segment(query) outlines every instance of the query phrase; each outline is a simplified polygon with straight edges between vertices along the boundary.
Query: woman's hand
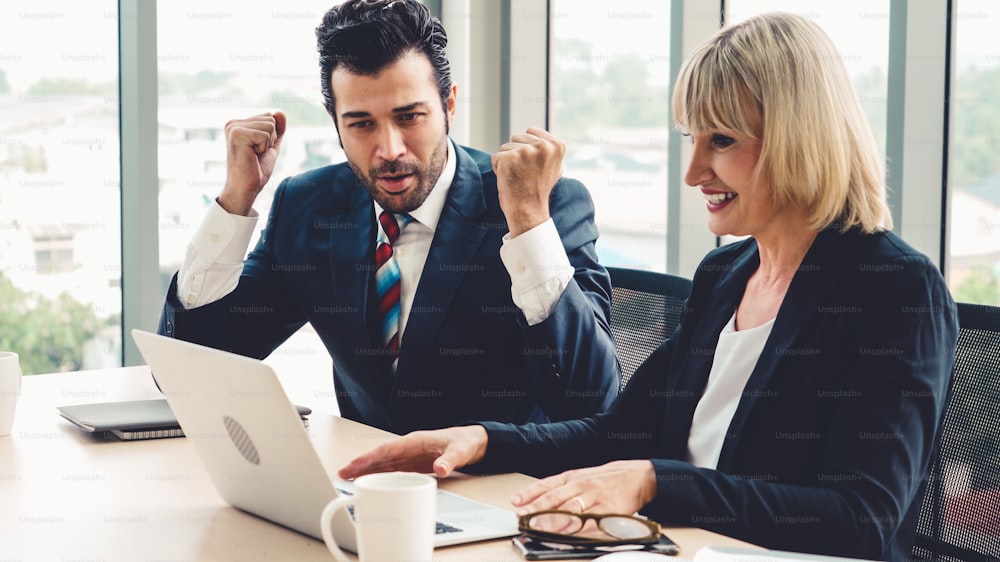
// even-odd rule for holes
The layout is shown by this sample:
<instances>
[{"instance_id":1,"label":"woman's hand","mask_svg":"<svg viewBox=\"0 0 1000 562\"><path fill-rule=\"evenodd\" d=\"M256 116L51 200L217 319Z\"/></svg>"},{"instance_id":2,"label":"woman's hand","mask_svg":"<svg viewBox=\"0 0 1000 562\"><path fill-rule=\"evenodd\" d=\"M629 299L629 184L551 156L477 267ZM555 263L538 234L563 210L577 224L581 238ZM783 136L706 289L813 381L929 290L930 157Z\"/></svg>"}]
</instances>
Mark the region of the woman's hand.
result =
<instances>
[{"instance_id":1,"label":"woman's hand","mask_svg":"<svg viewBox=\"0 0 1000 562\"><path fill-rule=\"evenodd\" d=\"M479 461L485 454L488 438L485 428L478 425L472 425L429 431L417 431L383 444L356 458L338 471L338 476L343 479L349 479L371 473L398 471L428 473L432 472L441 477L446 477L454 470Z\"/></svg>"},{"instance_id":2,"label":"woman's hand","mask_svg":"<svg viewBox=\"0 0 1000 562\"><path fill-rule=\"evenodd\" d=\"M600 466L568 471L539 481L514 496L512 502L519 515L543 510L554 509L576 512L633 514L638 511L654 498L656 491L656 476L651 460L628 460L611 462Z\"/></svg>"}]
</instances>

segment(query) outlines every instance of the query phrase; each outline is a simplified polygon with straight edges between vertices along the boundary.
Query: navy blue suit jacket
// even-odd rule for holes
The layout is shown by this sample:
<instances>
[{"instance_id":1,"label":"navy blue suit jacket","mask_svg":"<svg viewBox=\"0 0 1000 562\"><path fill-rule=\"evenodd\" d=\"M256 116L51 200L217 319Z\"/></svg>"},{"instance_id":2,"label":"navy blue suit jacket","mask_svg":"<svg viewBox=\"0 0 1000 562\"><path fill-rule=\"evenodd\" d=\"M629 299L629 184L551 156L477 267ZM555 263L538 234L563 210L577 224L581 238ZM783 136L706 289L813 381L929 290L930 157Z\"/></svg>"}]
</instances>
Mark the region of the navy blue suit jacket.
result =
<instances>
[{"instance_id":1,"label":"navy blue suit jacket","mask_svg":"<svg viewBox=\"0 0 1000 562\"><path fill-rule=\"evenodd\" d=\"M237 289L218 302L186 311L176 298L176 277L169 290L159 326L159 333L262 359L302 325L310 321L333 359L334 383L342 416L400 433L416 429L444 427L474 418L513 422L560 420L592 415L605 409L617 395L619 372L609 324L610 280L595 254L596 229L591 198L582 183L562 178L551 195L550 210L575 274L553 312L544 322L529 327L511 298L511 280L498 254L508 227L498 202L496 179L486 153L458 147L456 177L450 189L415 296L399 352L397 371L393 377L379 339L373 283L376 222L370 196L346 163L317 169L282 181L276 192L265 232L246 261Z\"/></svg>"},{"instance_id":2,"label":"navy blue suit jacket","mask_svg":"<svg viewBox=\"0 0 1000 562\"><path fill-rule=\"evenodd\" d=\"M958 329L956 308L935 265L892 234L825 231L818 236L789 287L764 348L744 390L724 442L716 471L689 465L687 444L694 410L705 389L718 337L742 298L749 277L759 266L757 247L752 239L712 251L698 268L683 319L671 339L664 342L636 372L608 414L564 423L517 427L485 422L490 438L487 456L476 470L521 470L540 475L622 459L652 459L657 476L657 494L641 511L662 524L700 527L775 549L886 560L905 559L909 554L919 509L918 495L926 474L954 360Z\"/></svg>"}]
</instances>

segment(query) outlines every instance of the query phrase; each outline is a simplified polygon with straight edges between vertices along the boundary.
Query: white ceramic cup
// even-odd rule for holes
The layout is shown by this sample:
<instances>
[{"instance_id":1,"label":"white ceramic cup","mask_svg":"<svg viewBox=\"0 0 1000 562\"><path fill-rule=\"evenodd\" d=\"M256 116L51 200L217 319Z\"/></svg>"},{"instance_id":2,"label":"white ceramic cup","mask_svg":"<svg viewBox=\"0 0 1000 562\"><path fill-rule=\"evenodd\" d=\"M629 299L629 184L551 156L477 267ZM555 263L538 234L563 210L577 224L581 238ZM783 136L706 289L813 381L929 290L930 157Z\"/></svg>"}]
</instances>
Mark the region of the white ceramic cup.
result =
<instances>
[{"instance_id":1,"label":"white ceramic cup","mask_svg":"<svg viewBox=\"0 0 1000 562\"><path fill-rule=\"evenodd\" d=\"M19 364L18 354L11 352L0 352L0 436L5 436L11 434L17 401L20 394L22 374Z\"/></svg>"},{"instance_id":2,"label":"white ceramic cup","mask_svg":"<svg viewBox=\"0 0 1000 562\"><path fill-rule=\"evenodd\" d=\"M333 535L331 525L334 515L338 510L353 506L359 560L364 562L431 561L433 556L433 544L436 526L436 480L428 475L403 472L390 472L365 475L354 480L354 496L343 495L329 502L321 514L321 525L324 541L336 560L348 561Z\"/></svg>"}]
</instances>

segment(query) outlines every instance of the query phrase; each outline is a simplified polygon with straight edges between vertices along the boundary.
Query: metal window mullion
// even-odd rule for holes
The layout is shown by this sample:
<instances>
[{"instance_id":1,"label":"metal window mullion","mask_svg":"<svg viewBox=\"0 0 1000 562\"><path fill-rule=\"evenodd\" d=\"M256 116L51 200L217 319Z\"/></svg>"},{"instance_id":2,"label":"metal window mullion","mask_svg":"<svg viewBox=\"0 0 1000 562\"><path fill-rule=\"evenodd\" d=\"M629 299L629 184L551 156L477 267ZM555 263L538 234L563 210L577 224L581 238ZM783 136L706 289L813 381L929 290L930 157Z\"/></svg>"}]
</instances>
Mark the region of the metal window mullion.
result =
<instances>
[{"instance_id":1,"label":"metal window mullion","mask_svg":"<svg viewBox=\"0 0 1000 562\"><path fill-rule=\"evenodd\" d=\"M479 89L472 79L473 46L472 41L472 11L471 0L444 0L439 2L440 18L448 36L448 53L453 83L457 85L457 94L456 115L449 132L452 139L460 145L471 145L471 124L472 108L470 103Z\"/></svg>"},{"instance_id":2,"label":"metal window mullion","mask_svg":"<svg viewBox=\"0 0 1000 562\"><path fill-rule=\"evenodd\" d=\"M690 159L690 144L684 142L677 131L671 130L668 142L668 177L666 255L667 272L690 278L706 253L718 245L718 238L711 233L706 226L706 214L703 197L699 191L686 185L684 181L685 170ZM670 20L670 73L672 80L670 91L671 98L673 93L673 83L687 54L696 46L718 30L722 19L723 5L722 0L672 0ZM670 113L670 124L674 123L672 109Z\"/></svg>"},{"instance_id":3,"label":"metal window mullion","mask_svg":"<svg viewBox=\"0 0 1000 562\"><path fill-rule=\"evenodd\" d=\"M122 360L124 365L140 365L143 361L130 337L132 328L151 330L156 328L163 297L160 285L158 248L158 118L156 34L156 0L119 0L119 91L121 218Z\"/></svg>"},{"instance_id":4,"label":"metal window mullion","mask_svg":"<svg viewBox=\"0 0 1000 562\"><path fill-rule=\"evenodd\" d=\"M537 0L503 0L504 8L501 19L502 25L501 46L502 50L501 71L502 95L507 94L501 108L500 143L507 142L512 134L524 131L530 126L547 127L549 102L548 97L548 58L549 2Z\"/></svg>"},{"instance_id":5,"label":"metal window mullion","mask_svg":"<svg viewBox=\"0 0 1000 562\"><path fill-rule=\"evenodd\" d=\"M943 217L947 167L944 148L947 137L946 95L949 84L949 30L951 2L909 2L905 0L891 0L886 148L887 184L896 232L911 245L928 256L940 266L945 254Z\"/></svg>"},{"instance_id":6,"label":"metal window mullion","mask_svg":"<svg viewBox=\"0 0 1000 562\"><path fill-rule=\"evenodd\" d=\"M443 8L443 0L420 0L420 2L426 6L431 13L431 14L440 19L442 18ZM448 30L447 26L445 30Z\"/></svg>"},{"instance_id":7,"label":"metal window mullion","mask_svg":"<svg viewBox=\"0 0 1000 562\"><path fill-rule=\"evenodd\" d=\"M458 88L458 114L456 120L456 140L469 146L487 151L496 151L500 137L501 107L509 102L501 85L501 65L497 63L502 60L501 38L502 30L498 23L501 19L502 0L442 0L442 20L449 34L449 57L460 51L461 65L453 69L453 77ZM463 28L454 37L452 33L454 25L459 25Z\"/></svg>"}]
</instances>

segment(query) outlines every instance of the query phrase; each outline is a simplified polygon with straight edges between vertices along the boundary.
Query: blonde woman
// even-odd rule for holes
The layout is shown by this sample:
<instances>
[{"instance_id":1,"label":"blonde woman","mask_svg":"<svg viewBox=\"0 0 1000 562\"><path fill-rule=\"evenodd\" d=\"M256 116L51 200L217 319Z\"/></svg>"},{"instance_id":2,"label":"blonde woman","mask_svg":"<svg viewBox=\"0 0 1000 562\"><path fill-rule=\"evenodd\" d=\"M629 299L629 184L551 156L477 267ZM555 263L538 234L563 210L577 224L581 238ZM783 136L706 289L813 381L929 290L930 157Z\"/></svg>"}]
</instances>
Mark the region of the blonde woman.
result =
<instances>
[{"instance_id":1,"label":"blonde woman","mask_svg":"<svg viewBox=\"0 0 1000 562\"><path fill-rule=\"evenodd\" d=\"M519 512L558 509L596 513L641 513L664 524L701 527L770 548L895 561L908 557L919 510L918 498L942 411L957 339L957 314L944 282L936 266L893 233L876 146L838 53L820 27L796 15L772 13L721 30L692 54L680 72L673 102L678 127L692 140L694 152L684 181L705 193L709 230L718 235L744 235L750 238L712 251L699 266L681 326L647 360L606 415L554 424L516 426L492 423L410 434L360 457L341 470L342 477L393 469L432 471L443 477L464 466L479 472L519 471L547 477L512 498Z\"/></svg>"}]
</instances>

